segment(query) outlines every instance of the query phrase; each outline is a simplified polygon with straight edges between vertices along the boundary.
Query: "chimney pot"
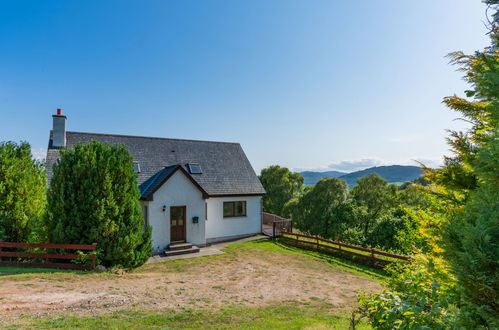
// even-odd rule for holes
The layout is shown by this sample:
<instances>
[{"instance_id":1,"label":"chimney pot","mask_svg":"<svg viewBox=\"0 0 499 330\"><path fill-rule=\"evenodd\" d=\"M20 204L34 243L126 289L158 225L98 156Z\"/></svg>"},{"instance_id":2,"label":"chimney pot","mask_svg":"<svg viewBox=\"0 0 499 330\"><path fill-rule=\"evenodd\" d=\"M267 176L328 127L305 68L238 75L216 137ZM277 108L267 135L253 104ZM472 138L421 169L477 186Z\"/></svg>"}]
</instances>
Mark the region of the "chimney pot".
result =
<instances>
[{"instance_id":1,"label":"chimney pot","mask_svg":"<svg viewBox=\"0 0 499 330\"><path fill-rule=\"evenodd\" d=\"M61 116L63 114L62 109L58 108L57 111L57 115Z\"/></svg>"}]
</instances>

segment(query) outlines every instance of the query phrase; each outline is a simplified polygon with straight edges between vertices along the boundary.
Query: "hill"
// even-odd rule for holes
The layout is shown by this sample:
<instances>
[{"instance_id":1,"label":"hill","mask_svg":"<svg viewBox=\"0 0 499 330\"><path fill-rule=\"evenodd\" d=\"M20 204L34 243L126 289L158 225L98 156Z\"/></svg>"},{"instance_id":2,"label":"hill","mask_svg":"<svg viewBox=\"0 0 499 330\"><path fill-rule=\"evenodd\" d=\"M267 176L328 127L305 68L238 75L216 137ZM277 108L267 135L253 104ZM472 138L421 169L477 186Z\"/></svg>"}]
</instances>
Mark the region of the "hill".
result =
<instances>
[{"instance_id":1,"label":"hill","mask_svg":"<svg viewBox=\"0 0 499 330\"><path fill-rule=\"evenodd\" d=\"M319 172L309 171L308 171L304 171L299 173L300 174L304 177L304 184L307 185L312 185L314 184L322 178L324 177L328 177L332 178L336 177L340 177L349 173L344 172L336 171Z\"/></svg>"},{"instance_id":2,"label":"hill","mask_svg":"<svg viewBox=\"0 0 499 330\"><path fill-rule=\"evenodd\" d=\"M374 167L350 173L338 175L335 173L342 173L337 171L323 172L318 172L308 171L299 173L305 178L305 184L314 184L323 177L337 177L346 181L350 187L355 185L357 179L366 176L370 174L375 173L382 177L390 183L400 183L417 179L423 172L419 166L415 166L391 165L389 166L384 166Z\"/></svg>"}]
</instances>

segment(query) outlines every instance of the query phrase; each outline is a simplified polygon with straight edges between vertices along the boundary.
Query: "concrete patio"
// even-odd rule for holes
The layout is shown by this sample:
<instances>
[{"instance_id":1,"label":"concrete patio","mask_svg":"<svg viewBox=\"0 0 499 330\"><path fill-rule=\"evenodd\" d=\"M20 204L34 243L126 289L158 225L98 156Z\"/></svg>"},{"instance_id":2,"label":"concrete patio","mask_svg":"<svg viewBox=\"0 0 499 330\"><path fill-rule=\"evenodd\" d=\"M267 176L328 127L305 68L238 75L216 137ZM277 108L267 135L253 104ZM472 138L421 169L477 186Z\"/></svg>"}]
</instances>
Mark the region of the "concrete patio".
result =
<instances>
[{"instance_id":1,"label":"concrete patio","mask_svg":"<svg viewBox=\"0 0 499 330\"><path fill-rule=\"evenodd\" d=\"M220 250L231 244L251 241L261 239L268 238L261 234L253 236L244 238L236 240L212 244L208 246L200 248L199 252L179 255L174 256L156 255L151 257L146 263L154 263L182 259L207 256L221 254L225 253Z\"/></svg>"}]
</instances>

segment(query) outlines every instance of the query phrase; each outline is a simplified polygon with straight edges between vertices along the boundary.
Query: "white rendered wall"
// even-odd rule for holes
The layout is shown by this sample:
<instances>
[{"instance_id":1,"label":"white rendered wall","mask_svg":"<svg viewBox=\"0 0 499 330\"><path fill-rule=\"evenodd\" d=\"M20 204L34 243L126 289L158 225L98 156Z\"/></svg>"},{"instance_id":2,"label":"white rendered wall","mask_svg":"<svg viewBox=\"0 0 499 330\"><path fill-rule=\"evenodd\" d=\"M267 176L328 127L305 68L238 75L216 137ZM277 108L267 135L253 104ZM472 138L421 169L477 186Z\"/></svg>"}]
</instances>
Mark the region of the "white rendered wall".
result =
<instances>
[{"instance_id":1,"label":"white rendered wall","mask_svg":"<svg viewBox=\"0 0 499 330\"><path fill-rule=\"evenodd\" d=\"M170 206L186 206L186 241L196 245L206 245L205 232L205 201L201 192L182 172L177 171L153 194L153 201L148 202L148 221L152 228L152 245L154 253L161 253L170 243ZM199 223L195 224L191 221L194 216L199 217ZM163 212L163 205L166 205L166 211Z\"/></svg>"},{"instance_id":2,"label":"white rendered wall","mask_svg":"<svg viewBox=\"0 0 499 330\"><path fill-rule=\"evenodd\" d=\"M206 238L207 242L213 242L221 239L225 237L234 237L261 233L261 196L244 196L242 197L211 197L207 199L208 219L206 222ZM243 217L233 217L223 218L223 201L246 201L247 205L247 216Z\"/></svg>"}]
</instances>

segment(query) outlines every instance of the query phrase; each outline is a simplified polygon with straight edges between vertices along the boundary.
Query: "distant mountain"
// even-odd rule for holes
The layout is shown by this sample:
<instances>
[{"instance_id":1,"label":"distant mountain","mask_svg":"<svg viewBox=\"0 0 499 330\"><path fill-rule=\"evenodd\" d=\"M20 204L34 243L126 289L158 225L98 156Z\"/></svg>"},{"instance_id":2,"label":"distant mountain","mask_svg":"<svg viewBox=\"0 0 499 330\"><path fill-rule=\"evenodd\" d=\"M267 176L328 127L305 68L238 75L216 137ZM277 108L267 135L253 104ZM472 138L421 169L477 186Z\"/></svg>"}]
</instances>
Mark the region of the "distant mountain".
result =
<instances>
[{"instance_id":1,"label":"distant mountain","mask_svg":"<svg viewBox=\"0 0 499 330\"><path fill-rule=\"evenodd\" d=\"M322 178L327 177L333 178L335 177L339 177L347 174L346 172L334 171L319 172L309 171L299 172L304 178L304 181L305 185L312 185L314 184Z\"/></svg>"},{"instance_id":2,"label":"distant mountain","mask_svg":"<svg viewBox=\"0 0 499 330\"><path fill-rule=\"evenodd\" d=\"M343 180L345 180L350 187L355 185L357 179L366 176L370 174L375 173L386 180L390 183L400 183L408 181L411 181L420 177L423 172L420 167L416 166L390 165L392 166L384 166L374 167L346 174L338 171L320 172L307 171L299 173L305 178L305 184L314 184L322 178L325 177L337 177Z\"/></svg>"},{"instance_id":3,"label":"distant mountain","mask_svg":"<svg viewBox=\"0 0 499 330\"><path fill-rule=\"evenodd\" d=\"M342 179L346 181L349 186L354 186L357 179L366 176L370 174L375 173L386 180L390 183L394 183L401 182L411 181L420 177L423 172L421 168L417 166L412 166L393 165L389 166L384 166L374 167L363 170L350 173L340 177Z\"/></svg>"}]
</instances>

